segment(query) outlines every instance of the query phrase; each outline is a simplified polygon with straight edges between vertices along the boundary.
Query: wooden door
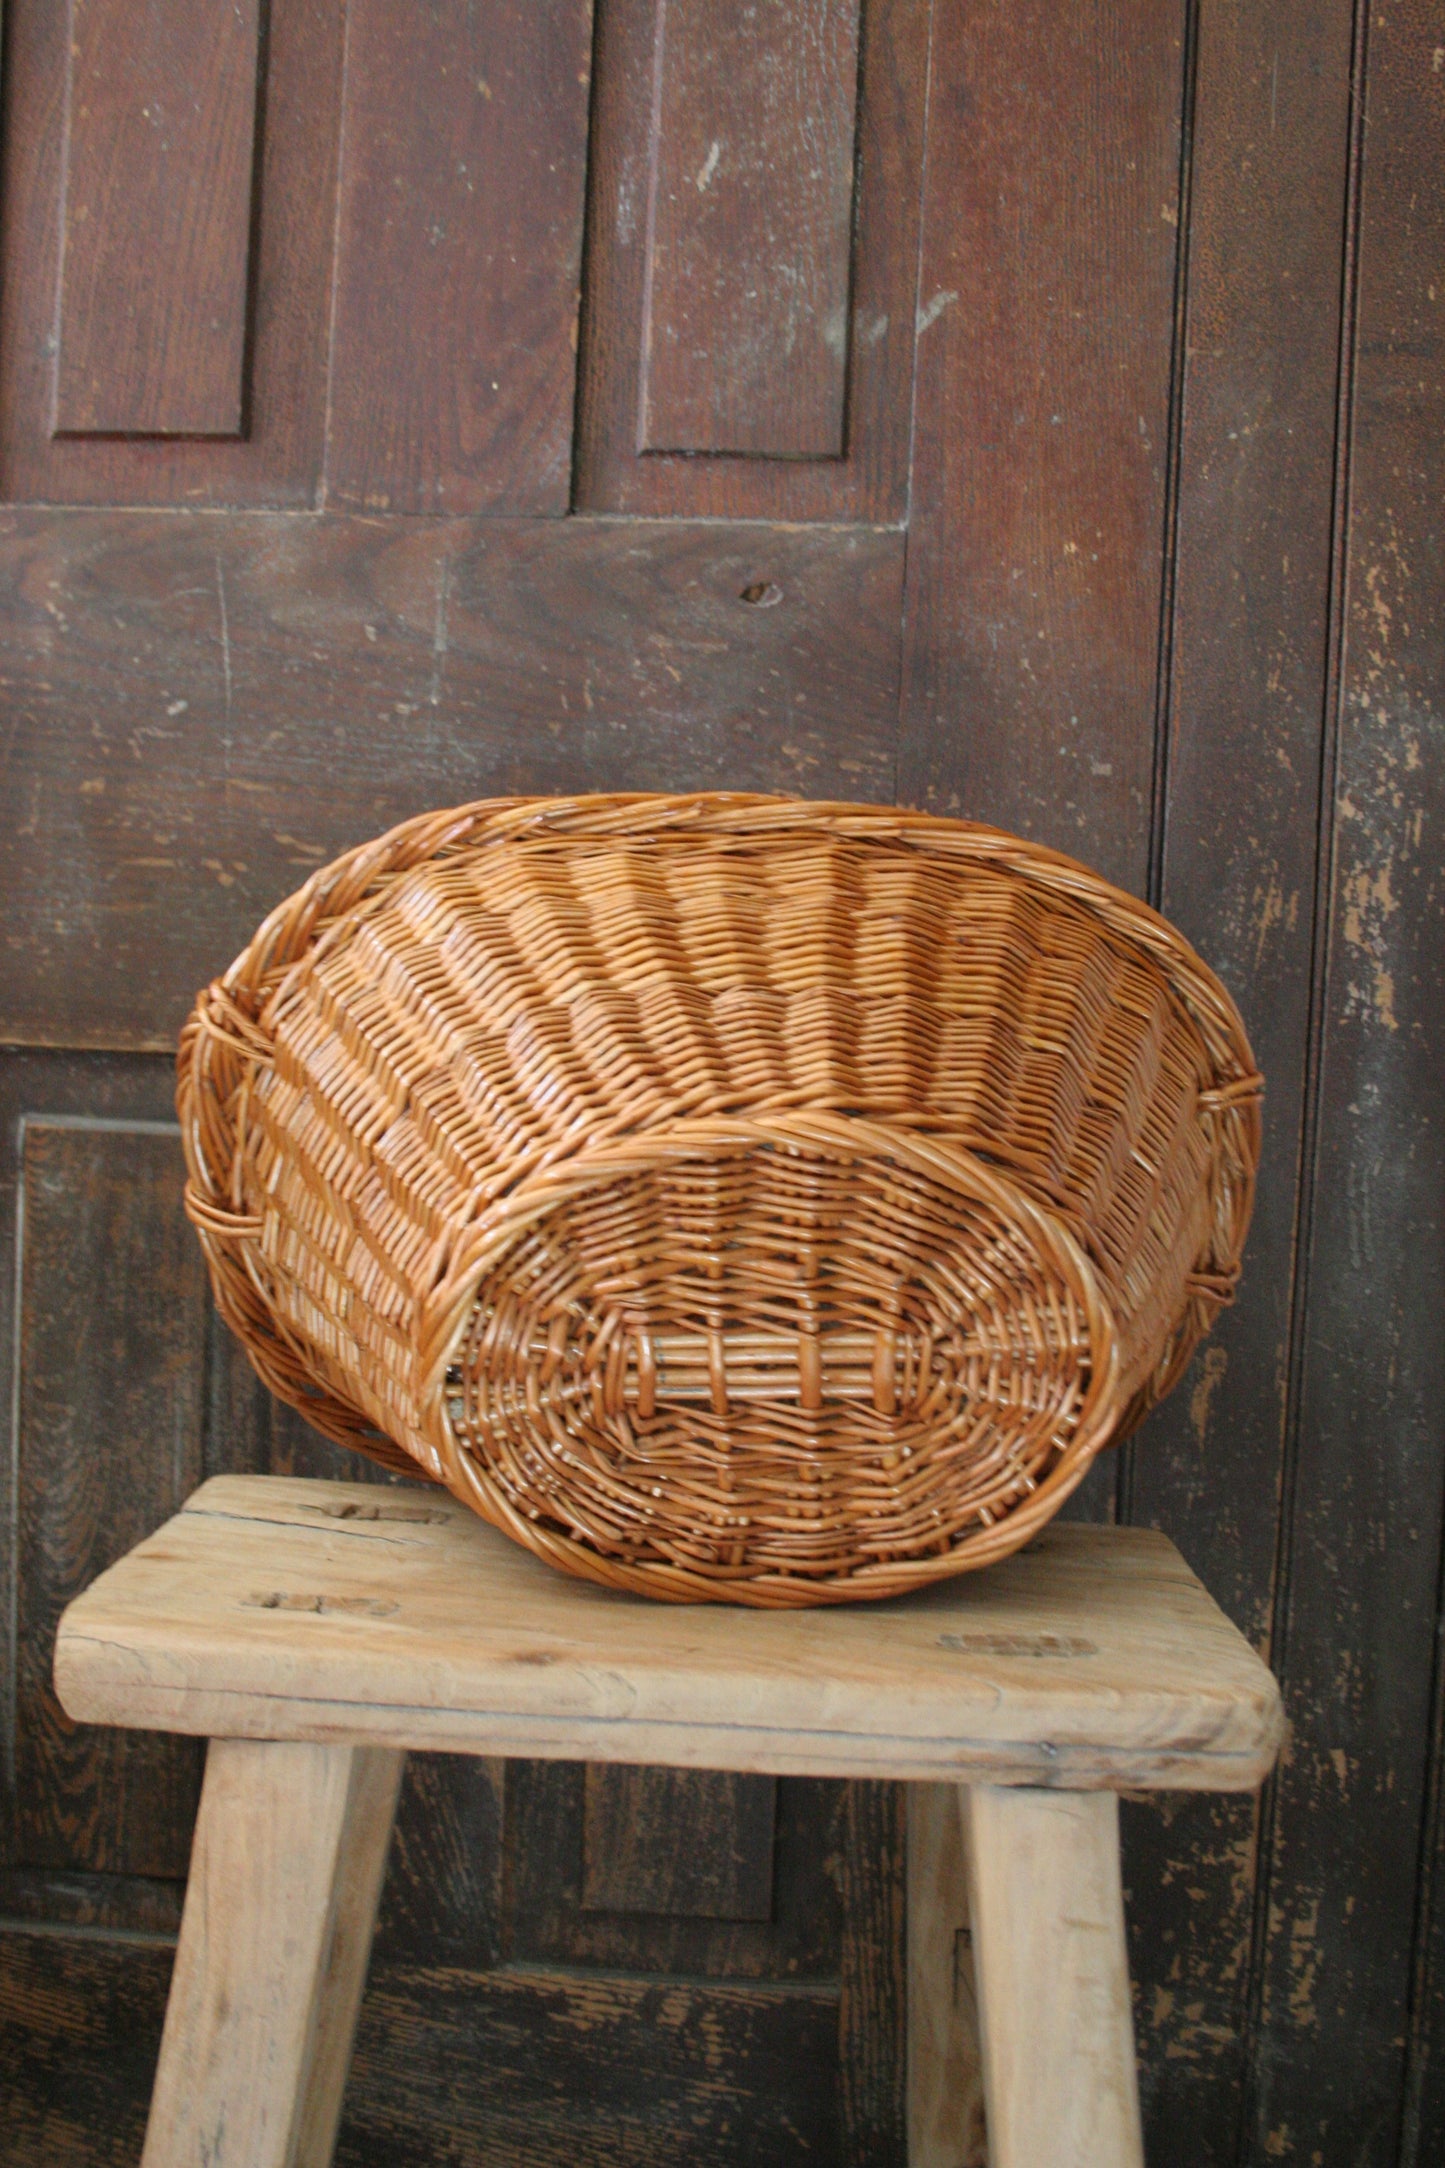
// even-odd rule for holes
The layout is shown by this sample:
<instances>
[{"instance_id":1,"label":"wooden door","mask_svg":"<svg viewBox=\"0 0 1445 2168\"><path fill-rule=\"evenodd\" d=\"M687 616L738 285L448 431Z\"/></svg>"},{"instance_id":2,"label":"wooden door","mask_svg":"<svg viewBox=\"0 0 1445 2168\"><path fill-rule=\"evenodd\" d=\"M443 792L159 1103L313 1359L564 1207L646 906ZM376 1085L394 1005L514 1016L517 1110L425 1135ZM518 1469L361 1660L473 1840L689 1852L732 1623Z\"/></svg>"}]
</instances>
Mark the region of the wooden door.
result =
<instances>
[{"instance_id":1,"label":"wooden door","mask_svg":"<svg viewBox=\"0 0 1445 2168\"><path fill-rule=\"evenodd\" d=\"M1163 1525L1284 1675L1297 1743L1266 1798L1127 1808L1133 1954L1151 2157L1174 2164L1427 2161L1445 2151L1442 1717L1435 1656L1442 1507L1438 1093L1424 1031L1438 977L1440 255L1438 11L1418 0L1079 0L7 0L0 208L0 936L0 1355L14 1442L0 1474L5 1810L0 1833L0 2069L9 2157L27 2168L135 2160L176 1928L199 1765L190 1746L69 1727L48 1686L53 1624L67 1598L217 1468L340 1473L344 1459L261 1393L213 1316L180 1199L169 1057L186 1005L274 902L340 849L417 810L495 792L722 785L915 804L991 819L1073 850L1180 921L1241 999L1270 1083L1267 1160L1242 1302L1138 1441L1099 1468L1078 1508ZM416 1758L403 1802L339 2156L342 2163L903 2163L904 1815L895 1789Z\"/></svg>"}]
</instances>

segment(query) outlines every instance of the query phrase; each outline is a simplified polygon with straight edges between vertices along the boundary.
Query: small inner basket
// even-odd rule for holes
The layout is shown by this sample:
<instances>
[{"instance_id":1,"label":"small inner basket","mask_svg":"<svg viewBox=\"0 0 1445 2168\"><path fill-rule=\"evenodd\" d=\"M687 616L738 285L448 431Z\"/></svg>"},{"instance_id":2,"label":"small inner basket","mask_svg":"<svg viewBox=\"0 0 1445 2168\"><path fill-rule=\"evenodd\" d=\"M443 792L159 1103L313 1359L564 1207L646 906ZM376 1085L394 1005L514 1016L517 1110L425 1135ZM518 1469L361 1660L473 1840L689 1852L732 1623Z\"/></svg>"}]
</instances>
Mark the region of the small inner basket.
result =
<instances>
[{"instance_id":1,"label":"small inner basket","mask_svg":"<svg viewBox=\"0 0 1445 2168\"><path fill-rule=\"evenodd\" d=\"M694 1126L701 1134L654 1137L653 1156L602 1154L590 1182L575 1168L564 1194L488 1264L449 1375L445 1403L461 1466L490 1518L520 1518L625 1569L662 1564L714 1583L780 1576L817 1601L819 1582L847 1579L856 1595L872 1570L919 1560L932 1578L940 1558L1082 1471L1114 1335L1085 1265L1006 1184L963 1154L863 1123Z\"/></svg>"}]
</instances>

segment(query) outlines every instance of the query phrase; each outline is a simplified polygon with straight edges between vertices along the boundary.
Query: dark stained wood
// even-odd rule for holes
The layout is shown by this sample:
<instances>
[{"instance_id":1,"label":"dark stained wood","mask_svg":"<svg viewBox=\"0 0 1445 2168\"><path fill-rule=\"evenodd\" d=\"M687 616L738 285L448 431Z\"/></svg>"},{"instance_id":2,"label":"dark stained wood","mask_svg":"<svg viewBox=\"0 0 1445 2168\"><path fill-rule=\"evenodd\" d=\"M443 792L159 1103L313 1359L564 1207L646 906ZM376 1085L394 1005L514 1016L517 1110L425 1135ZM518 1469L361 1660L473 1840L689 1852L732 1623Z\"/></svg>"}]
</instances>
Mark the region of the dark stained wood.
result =
<instances>
[{"instance_id":1,"label":"dark stained wood","mask_svg":"<svg viewBox=\"0 0 1445 2168\"><path fill-rule=\"evenodd\" d=\"M377 1967L369 1982L337 2155L338 2168L391 2168L391 2163L466 2163L471 2168L676 2168L679 2162L707 2162L709 2168L794 2168L798 2160L836 2160L837 1997L826 1990L510 1970L495 1972Z\"/></svg>"},{"instance_id":2,"label":"dark stained wood","mask_svg":"<svg viewBox=\"0 0 1445 2168\"><path fill-rule=\"evenodd\" d=\"M1445 1666L1437 1660L1431 1731L1431 1771L1419 1892L1400 2155L1401 2168L1424 2168L1445 2153ZM1445 1630L1437 1621L1437 1636L1445 1640Z\"/></svg>"},{"instance_id":3,"label":"dark stained wood","mask_svg":"<svg viewBox=\"0 0 1445 2168\"><path fill-rule=\"evenodd\" d=\"M55 1625L65 1604L107 1566L177 1509L201 1474L203 1408L201 1366L206 1304L204 1269L179 1207L183 1172L176 1129L41 1117L24 1124L18 1383L17 1763L18 1797L14 1855L21 1864L143 1875L185 1874L200 1761L191 1742L75 1726L59 1709L50 1680Z\"/></svg>"},{"instance_id":4,"label":"dark stained wood","mask_svg":"<svg viewBox=\"0 0 1445 2168\"><path fill-rule=\"evenodd\" d=\"M174 1877L151 1877L0 1866L0 1921L100 1931L123 1935L142 1934L173 1940L179 1932L185 1883Z\"/></svg>"},{"instance_id":5,"label":"dark stained wood","mask_svg":"<svg viewBox=\"0 0 1445 2168\"><path fill-rule=\"evenodd\" d=\"M719 10L707 0L657 0L647 217L640 450L737 454L779 458L829 458L843 453L860 0L762 0L741 11Z\"/></svg>"},{"instance_id":6,"label":"dark stained wood","mask_svg":"<svg viewBox=\"0 0 1445 2168\"><path fill-rule=\"evenodd\" d=\"M902 1785L854 1781L844 1787L845 1803L839 1862L844 1925L840 1962L839 2056L840 2068L840 2161L843 2168L907 2168L906 2107L906 1995L904 1930L906 1885L906 1800Z\"/></svg>"},{"instance_id":7,"label":"dark stained wood","mask_svg":"<svg viewBox=\"0 0 1445 2168\"><path fill-rule=\"evenodd\" d=\"M0 1860L12 1858L15 1801L14 1704L15 1650L13 1633L18 1607L17 1573L21 1565L17 1530L16 1457L13 1418L17 1400L17 1245L25 1114L41 1110L121 1119L167 1121L173 1117L173 1064L156 1058L106 1057L69 1053L17 1051L0 1055L0 1411L4 1411L6 1449L0 1455L0 1676L7 1689L0 1697L0 1775L5 1793L0 1819Z\"/></svg>"},{"instance_id":8,"label":"dark stained wood","mask_svg":"<svg viewBox=\"0 0 1445 2168\"><path fill-rule=\"evenodd\" d=\"M1151 791L1175 260L1185 5L1182 0L1093 0L1061 11L1048 0L1015 0L1015 5L934 9L914 426L915 440L898 793L902 802L991 821L1070 851L1136 892L1145 887Z\"/></svg>"},{"instance_id":9,"label":"dark stained wood","mask_svg":"<svg viewBox=\"0 0 1445 2168\"><path fill-rule=\"evenodd\" d=\"M602 1966L613 1970L715 1978L838 1981L844 1930L842 1902L846 1785L808 1780L777 1781L771 1865L771 1916L759 1919L689 1916L676 1910L650 1913L593 1909L586 1904L587 1772L581 1764L515 1762L507 1765L504 1955L508 1962L538 1966ZM648 1830L655 1851L666 1852L677 1841L667 1825L655 1818ZM670 1862L658 1861L653 1881L670 1871ZM855 1876L854 1903L863 1902ZM702 1806L714 1804L703 1788Z\"/></svg>"},{"instance_id":10,"label":"dark stained wood","mask_svg":"<svg viewBox=\"0 0 1445 2168\"><path fill-rule=\"evenodd\" d=\"M242 432L247 293L257 84L258 0L142 0L71 0L63 166L63 221L53 425L57 433L236 437Z\"/></svg>"},{"instance_id":11,"label":"dark stained wood","mask_svg":"<svg viewBox=\"0 0 1445 2168\"><path fill-rule=\"evenodd\" d=\"M34 512L0 514L0 676L19 819L0 828L0 880L9 901L0 1033L11 1039L169 1048L198 986L228 963L265 912L340 849L428 807L500 792L721 785L878 800L891 794L903 538L887 533L704 523L634 529L612 521L435 523ZM768 607L742 599L757 586L778 591Z\"/></svg>"},{"instance_id":12,"label":"dark stained wood","mask_svg":"<svg viewBox=\"0 0 1445 2168\"><path fill-rule=\"evenodd\" d=\"M262 117L257 186L247 187L239 258L212 259L225 273L226 308L247 306L246 247L250 232L250 294L243 436L231 439L53 437L56 311L64 176L68 9L45 0L11 0L5 11L4 131L0 167L0 325L0 491L11 500L39 499L53 503L310 504L318 481L325 394L324 349L332 245L342 32L340 0L281 0L266 11L258 113ZM110 258L124 297L112 311L134 308L137 333L150 316L153 295L181 291L165 264L138 252ZM111 8L104 17L128 24L165 16L204 48L195 65L205 76L214 9L148 1L146 8ZM107 362L109 381L133 399L152 373L157 388L194 369L191 348L174 344L171 360L148 346L124 366L125 384ZM210 132L195 140L206 188L179 192L156 215L204 221L210 213ZM94 330L95 352L104 364L109 346L123 347L122 327L108 318ZM101 73L127 68L127 37L106 50ZM199 320L181 310L174 327L178 340L199 336ZM176 85L169 55L159 54L171 111ZM239 101L239 62L232 58L227 84ZM239 181L225 189L232 216L242 190ZM249 96L258 97L254 66Z\"/></svg>"},{"instance_id":13,"label":"dark stained wood","mask_svg":"<svg viewBox=\"0 0 1445 2168\"><path fill-rule=\"evenodd\" d=\"M456 2168L615 2168L619 2160L649 2168L695 2160L789 2168L799 2159L836 2160L836 1997L823 1990L378 1964L368 1982L337 2156L338 2168ZM6 2168L133 2168L139 2153L172 1958L164 1940L7 1931L0 1938L0 2092L6 2101Z\"/></svg>"},{"instance_id":14,"label":"dark stained wood","mask_svg":"<svg viewBox=\"0 0 1445 2168\"><path fill-rule=\"evenodd\" d=\"M896 521L906 514L928 11L911 0L864 0L858 64L851 282L840 359L846 357L846 424L841 458L764 458L719 452L703 458L639 450L646 332L650 144L659 8L656 0L608 0L598 19L575 500L579 509L659 515ZM796 430L770 392L752 448L785 451ZM742 37L744 12L699 6L684 21L706 24L710 38ZM704 192L695 184L711 153L711 134L689 172L679 150L679 187L705 207L719 181L722 157ZM741 324L728 320L723 303L706 300L708 334L737 359ZM824 20L822 0L785 7L775 0L759 16L771 39L782 16ZM781 262L795 264L802 246L781 179L777 211L784 220ZM826 19L841 26L855 0L829 0ZM710 66L697 72L699 94L711 96L718 77ZM765 356L786 337L782 325L763 337ZM718 276L742 261L737 254L720 253ZM675 9L669 5L666 38L673 37ZM775 382L769 360L763 384Z\"/></svg>"},{"instance_id":15,"label":"dark stained wood","mask_svg":"<svg viewBox=\"0 0 1445 2168\"><path fill-rule=\"evenodd\" d=\"M1264 1160L1239 1301L1220 1321L1179 1389L1125 1451L1125 1516L1168 1531L1239 1625L1267 1652L1276 1587L1277 1499L1282 1479L1294 1251L1307 1054L1317 826L1330 587L1330 525L1352 30L1349 0L1322 0L1284 13L1262 1L1199 13L1192 161L1166 771L1159 845L1161 906L1222 973L1243 1010L1267 1084ZM1124 1828L1148 2153L1162 2161L1234 2160L1243 2105L1257 1884L1257 1804L1249 1799L1198 1798L1125 1807Z\"/></svg>"},{"instance_id":16,"label":"dark stained wood","mask_svg":"<svg viewBox=\"0 0 1445 2168\"><path fill-rule=\"evenodd\" d=\"M1399 2136L1432 1710L1440 1578L1445 1285L1445 1071L1440 1050L1445 938L1440 839L1445 816L1444 621L1445 359L1439 322L1445 283L1445 206L1437 147L1445 114L1445 47L1437 11L1412 0L1377 0L1369 7L1350 421L1343 635L1322 996L1318 1120L1312 1156L1303 1359L1287 1592L1278 1658L1294 1724L1294 1748L1281 1774L1269 1869L1271 1933L1265 1965L1253 2145L1263 2159L1281 2130L1305 2131L1335 2159L1394 2159Z\"/></svg>"},{"instance_id":17,"label":"dark stained wood","mask_svg":"<svg viewBox=\"0 0 1445 2168\"><path fill-rule=\"evenodd\" d=\"M9 1929L0 1930L0 2098L4 2103L6 2168L135 2168L141 2148L172 1962L172 1949L160 1938L117 1939Z\"/></svg>"},{"instance_id":18,"label":"dark stained wood","mask_svg":"<svg viewBox=\"0 0 1445 2168\"><path fill-rule=\"evenodd\" d=\"M501 1939L504 1764L465 1756L413 1754L407 1758L374 1942L375 1962L488 1967L498 1963Z\"/></svg>"},{"instance_id":19,"label":"dark stained wood","mask_svg":"<svg viewBox=\"0 0 1445 2168\"><path fill-rule=\"evenodd\" d=\"M561 513L568 503L590 50L590 0L540 0L519 9L440 0L399 9L389 0L351 0L349 7L325 488L332 504L391 511Z\"/></svg>"},{"instance_id":20,"label":"dark stained wood","mask_svg":"<svg viewBox=\"0 0 1445 2168\"><path fill-rule=\"evenodd\" d=\"M581 1900L584 1910L725 1920L768 1920L772 1916L776 1779L728 1772L675 1770L591 1764L586 1766Z\"/></svg>"}]
</instances>

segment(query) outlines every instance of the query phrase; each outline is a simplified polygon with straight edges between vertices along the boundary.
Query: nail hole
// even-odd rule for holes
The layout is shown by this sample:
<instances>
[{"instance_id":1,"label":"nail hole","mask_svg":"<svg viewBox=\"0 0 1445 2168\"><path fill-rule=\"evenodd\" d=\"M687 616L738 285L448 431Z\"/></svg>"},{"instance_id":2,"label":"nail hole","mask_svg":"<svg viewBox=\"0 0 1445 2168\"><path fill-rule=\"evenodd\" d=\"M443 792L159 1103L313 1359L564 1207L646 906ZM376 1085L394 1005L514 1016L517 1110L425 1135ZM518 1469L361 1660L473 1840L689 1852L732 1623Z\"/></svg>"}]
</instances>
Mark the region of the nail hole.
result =
<instances>
[{"instance_id":1,"label":"nail hole","mask_svg":"<svg viewBox=\"0 0 1445 2168\"><path fill-rule=\"evenodd\" d=\"M744 588L739 598L743 603L760 608L769 608L781 603L784 591L773 581L757 581Z\"/></svg>"}]
</instances>

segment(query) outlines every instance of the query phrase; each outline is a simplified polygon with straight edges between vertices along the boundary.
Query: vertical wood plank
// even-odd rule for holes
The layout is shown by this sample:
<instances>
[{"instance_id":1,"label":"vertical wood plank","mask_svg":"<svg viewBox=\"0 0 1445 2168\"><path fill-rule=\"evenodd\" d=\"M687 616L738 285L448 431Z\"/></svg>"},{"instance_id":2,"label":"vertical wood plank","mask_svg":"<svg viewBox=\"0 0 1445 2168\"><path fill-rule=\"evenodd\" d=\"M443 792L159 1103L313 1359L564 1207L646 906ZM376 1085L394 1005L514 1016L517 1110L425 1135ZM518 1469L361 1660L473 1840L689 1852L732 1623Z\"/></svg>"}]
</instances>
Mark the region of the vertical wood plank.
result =
<instances>
[{"instance_id":1,"label":"vertical wood plank","mask_svg":"<svg viewBox=\"0 0 1445 2168\"><path fill-rule=\"evenodd\" d=\"M376 1933L376 1961L433 1966L450 1964L481 1970L500 1962L502 1914L502 1827L505 1763L466 1755L414 1754L407 1756Z\"/></svg>"},{"instance_id":2,"label":"vertical wood plank","mask_svg":"<svg viewBox=\"0 0 1445 2168\"><path fill-rule=\"evenodd\" d=\"M1062 11L1047 0L987 0L934 10L898 791L903 802L993 822L1073 852L1131 890L1145 885L1151 792L1177 216L1185 0L1093 0Z\"/></svg>"},{"instance_id":3,"label":"vertical wood plank","mask_svg":"<svg viewBox=\"0 0 1445 2168\"><path fill-rule=\"evenodd\" d=\"M71 0L54 417L57 433L234 436L241 434L258 53L258 0Z\"/></svg>"},{"instance_id":4,"label":"vertical wood plank","mask_svg":"<svg viewBox=\"0 0 1445 2168\"><path fill-rule=\"evenodd\" d=\"M773 1910L776 1779L734 1773L588 1764L585 1781L581 1904L584 1909L713 1919L768 1920Z\"/></svg>"},{"instance_id":5,"label":"vertical wood plank","mask_svg":"<svg viewBox=\"0 0 1445 2168\"><path fill-rule=\"evenodd\" d=\"M640 449L800 458L837 457L843 452L860 0L762 0L743 10L718 9L708 0L656 0Z\"/></svg>"},{"instance_id":6,"label":"vertical wood plank","mask_svg":"<svg viewBox=\"0 0 1445 2168\"><path fill-rule=\"evenodd\" d=\"M177 1133L169 1124L26 1122L19 1329L18 1735L16 1856L23 1864L145 1875L184 1875L199 1768L192 1742L76 1726L59 1709L50 1679L55 1627L65 1603L174 1511L201 1478L205 1269L180 1205L183 1171Z\"/></svg>"},{"instance_id":7,"label":"vertical wood plank","mask_svg":"<svg viewBox=\"0 0 1445 2168\"><path fill-rule=\"evenodd\" d=\"M590 0L543 0L513 8L492 0L422 0L400 10L388 0L353 0L347 11L345 83L325 486L329 502L373 511L562 513L568 504L590 61Z\"/></svg>"},{"instance_id":8,"label":"vertical wood plank","mask_svg":"<svg viewBox=\"0 0 1445 2168\"><path fill-rule=\"evenodd\" d=\"M1445 122L1445 52L1437 10L1416 0L1373 0L1367 13L1341 674L1315 1144L1307 1243L1308 1287L1288 1586L1278 1658L1295 1736L1280 1778L1269 1882L1271 1932L1265 1972L1253 2157L1322 2150L1333 2160L1396 2158L1436 1656L1445 1446L1445 1253L1439 1205L1445 1190L1445 1075L1439 1034L1445 983L1445 894L1440 875L1445 799L1445 623L1438 604L1445 585L1445 357L1440 328L1445 282L1445 189L1438 149Z\"/></svg>"},{"instance_id":9,"label":"vertical wood plank","mask_svg":"<svg viewBox=\"0 0 1445 2168\"><path fill-rule=\"evenodd\" d=\"M1317 0L1284 12L1262 0L1198 12L1173 610L1160 906L1221 973L1241 1006L1267 1086L1264 1154L1239 1303L1223 1315L1183 1384L1126 1450L1126 1516L1168 1531L1240 1627L1268 1651L1284 1458L1301 1137L1307 1064L1321 750L1326 685L1343 229L1349 143L1352 0ZM1123 1822L1146 2135L1151 2159L1234 2159L1243 2109L1257 1881L1258 1804L1254 1799L1178 1798L1126 1805Z\"/></svg>"},{"instance_id":10,"label":"vertical wood plank","mask_svg":"<svg viewBox=\"0 0 1445 2168\"><path fill-rule=\"evenodd\" d=\"M839 2013L840 2161L842 2168L907 2168L906 2042L906 1790L902 1785L861 1781L846 1785L839 1873L843 1910Z\"/></svg>"}]
</instances>

